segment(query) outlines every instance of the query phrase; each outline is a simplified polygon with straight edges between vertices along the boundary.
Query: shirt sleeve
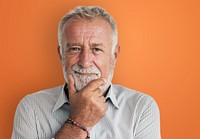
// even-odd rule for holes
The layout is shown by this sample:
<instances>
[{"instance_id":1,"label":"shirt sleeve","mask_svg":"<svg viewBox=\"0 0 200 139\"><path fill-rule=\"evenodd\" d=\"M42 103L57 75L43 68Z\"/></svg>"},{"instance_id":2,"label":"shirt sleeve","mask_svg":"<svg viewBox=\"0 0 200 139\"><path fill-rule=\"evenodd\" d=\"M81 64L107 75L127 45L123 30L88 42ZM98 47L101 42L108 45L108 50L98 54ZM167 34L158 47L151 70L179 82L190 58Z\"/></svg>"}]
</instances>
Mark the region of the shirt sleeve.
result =
<instances>
[{"instance_id":1,"label":"shirt sleeve","mask_svg":"<svg viewBox=\"0 0 200 139\"><path fill-rule=\"evenodd\" d=\"M15 113L14 122L12 137L12 139L38 139L36 127L36 121L35 117L34 110L31 105L31 104L28 99L28 97L24 97L26 98L22 99L20 103L19 103Z\"/></svg>"},{"instance_id":2,"label":"shirt sleeve","mask_svg":"<svg viewBox=\"0 0 200 139\"><path fill-rule=\"evenodd\" d=\"M154 99L150 97L148 97L142 111L138 122L138 126L136 130L135 137L134 139L161 139L160 130L160 114L158 106Z\"/></svg>"}]
</instances>

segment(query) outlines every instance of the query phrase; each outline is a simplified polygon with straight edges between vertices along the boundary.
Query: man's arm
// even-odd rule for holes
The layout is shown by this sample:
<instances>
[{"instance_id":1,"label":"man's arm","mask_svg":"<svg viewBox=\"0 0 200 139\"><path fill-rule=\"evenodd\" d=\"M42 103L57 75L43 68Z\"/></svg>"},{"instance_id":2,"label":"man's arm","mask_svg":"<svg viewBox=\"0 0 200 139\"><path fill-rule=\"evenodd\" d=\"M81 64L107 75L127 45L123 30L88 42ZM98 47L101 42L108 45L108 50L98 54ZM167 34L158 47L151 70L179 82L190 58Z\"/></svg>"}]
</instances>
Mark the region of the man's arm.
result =
<instances>
[{"instance_id":1,"label":"man's arm","mask_svg":"<svg viewBox=\"0 0 200 139\"><path fill-rule=\"evenodd\" d=\"M150 97L148 97L146 101L145 106L143 110L139 119L138 126L135 133L135 138L133 139L161 139L160 128L160 114L159 109L154 99Z\"/></svg>"},{"instance_id":2,"label":"man's arm","mask_svg":"<svg viewBox=\"0 0 200 139\"><path fill-rule=\"evenodd\" d=\"M74 81L72 75L69 75L69 87L68 87L70 106L70 113L69 118L73 119L76 122L85 127L89 130L91 130L94 125L104 116L107 110L107 105L105 102L105 98L99 87L105 83L104 79L100 78L92 81L84 88L79 92L76 92L74 85ZM87 135L85 131L84 131L80 128L76 126L70 125L69 123L65 123L61 129L57 133L55 138L58 139L85 139Z\"/></svg>"}]
</instances>

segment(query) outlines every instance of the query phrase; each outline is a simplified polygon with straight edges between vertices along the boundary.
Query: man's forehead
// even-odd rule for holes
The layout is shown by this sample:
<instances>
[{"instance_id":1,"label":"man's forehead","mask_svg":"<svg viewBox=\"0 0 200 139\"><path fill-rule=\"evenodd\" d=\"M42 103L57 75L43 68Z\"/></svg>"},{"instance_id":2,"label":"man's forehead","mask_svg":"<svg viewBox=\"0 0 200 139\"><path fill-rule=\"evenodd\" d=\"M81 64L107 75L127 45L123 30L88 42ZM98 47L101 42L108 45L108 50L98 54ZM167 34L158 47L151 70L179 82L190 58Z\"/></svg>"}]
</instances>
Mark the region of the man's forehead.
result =
<instances>
[{"instance_id":1,"label":"man's forehead","mask_svg":"<svg viewBox=\"0 0 200 139\"><path fill-rule=\"evenodd\" d=\"M90 21L89 21L82 19L80 20L75 20L67 21L67 23L64 28L65 28L64 32L65 36L64 34L65 39L67 42L66 46L72 46L83 45L83 44L85 41L89 43L92 46L97 46L105 45L105 43L112 43L112 38L113 36L112 29L107 21L105 21L102 19L98 19Z\"/></svg>"},{"instance_id":2,"label":"man's forehead","mask_svg":"<svg viewBox=\"0 0 200 139\"><path fill-rule=\"evenodd\" d=\"M103 29L104 30L107 32L112 32L112 29L109 23L103 19L99 18L95 18L91 20L83 19L77 19L75 20L71 19L64 24L63 31L72 31L77 30L75 31L84 30L84 28L87 32L92 31L95 29L96 30L100 32L98 33L101 33Z\"/></svg>"},{"instance_id":3,"label":"man's forehead","mask_svg":"<svg viewBox=\"0 0 200 139\"><path fill-rule=\"evenodd\" d=\"M72 35L77 37L85 35L83 36L89 36L94 37L102 35L108 32L105 31L107 30L102 30L101 27L97 27L93 28L95 27L91 28L93 27L87 28L85 28L78 26L74 28L69 28L68 31L65 31L67 37L68 36L72 36Z\"/></svg>"},{"instance_id":4,"label":"man's forehead","mask_svg":"<svg viewBox=\"0 0 200 139\"><path fill-rule=\"evenodd\" d=\"M85 29L77 27L78 28L72 28L69 30L65 32L65 39L69 42L82 42L83 40L87 40L92 43L101 43L105 41L112 41L112 34L111 34L104 29L102 29L97 27L93 28L89 28Z\"/></svg>"}]
</instances>

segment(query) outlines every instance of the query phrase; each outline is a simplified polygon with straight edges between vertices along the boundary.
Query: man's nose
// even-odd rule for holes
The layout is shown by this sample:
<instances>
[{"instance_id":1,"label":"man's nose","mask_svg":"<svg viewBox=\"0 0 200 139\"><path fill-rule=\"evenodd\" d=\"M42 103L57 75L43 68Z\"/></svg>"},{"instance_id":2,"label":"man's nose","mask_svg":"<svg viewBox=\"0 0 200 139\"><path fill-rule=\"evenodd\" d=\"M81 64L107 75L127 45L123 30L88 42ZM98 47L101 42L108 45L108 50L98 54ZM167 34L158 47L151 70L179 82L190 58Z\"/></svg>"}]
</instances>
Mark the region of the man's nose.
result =
<instances>
[{"instance_id":1,"label":"man's nose","mask_svg":"<svg viewBox=\"0 0 200 139\"><path fill-rule=\"evenodd\" d=\"M80 56L79 63L78 64L84 68L88 68L93 65L92 64L93 59L92 54L90 50L91 49L83 49L81 53L80 52Z\"/></svg>"}]
</instances>

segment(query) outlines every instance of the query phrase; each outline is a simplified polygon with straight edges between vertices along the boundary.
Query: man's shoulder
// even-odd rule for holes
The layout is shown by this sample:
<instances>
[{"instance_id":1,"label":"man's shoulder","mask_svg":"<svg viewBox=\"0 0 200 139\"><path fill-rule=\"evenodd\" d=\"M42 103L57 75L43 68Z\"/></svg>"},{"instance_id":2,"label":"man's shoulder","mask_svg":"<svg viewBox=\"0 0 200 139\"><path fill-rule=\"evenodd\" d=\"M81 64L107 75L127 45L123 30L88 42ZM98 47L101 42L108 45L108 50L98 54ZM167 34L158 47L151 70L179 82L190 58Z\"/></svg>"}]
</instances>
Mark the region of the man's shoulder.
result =
<instances>
[{"instance_id":1,"label":"man's shoulder","mask_svg":"<svg viewBox=\"0 0 200 139\"><path fill-rule=\"evenodd\" d=\"M152 103L150 102L155 101L153 97L148 94L132 89L121 85L113 84L113 90L117 100L120 101L128 102L133 103Z\"/></svg>"},{"instance_id":2,"label":"man's shoulder","mask_svg":"<svg viewBox=\"0 0 200 139\"><path fill-rule=\"evenodd\" d=\"M48 102L55 101L57 100L63 88L63 86L61 85L59 86L58 86L42 90L29 94L26 95L21 101L21 102L25 102L28 103L26 102L33 104L37 104L44 103Z\"/></svg>"},{"instance_id":3,"label":"man's shoulder","mask_svg":"<svg viewBox=\"0 0 200 139\"><path fill-rule=\"evenodd\" d=\"M49 88L35 92L27 95L29 97L35 97L50 96L51 97L52 95L52 97L57 96L59 95L62 90L63 85L59 85L61 86L57 86L50 88Z\"/></svg>"},{"instance_id":4,"label":"man's shoulder","mask_svg":"<svg viewBox=\"0 0 200 139\"><path fill-rule=\"evenodd\" d=\"M113 92L114 90L115 94L129 96L144 96L148 95L144 93L130 88L120 85L116 84L111 85L113 86Z\"/></svg>"}]
</instances>

